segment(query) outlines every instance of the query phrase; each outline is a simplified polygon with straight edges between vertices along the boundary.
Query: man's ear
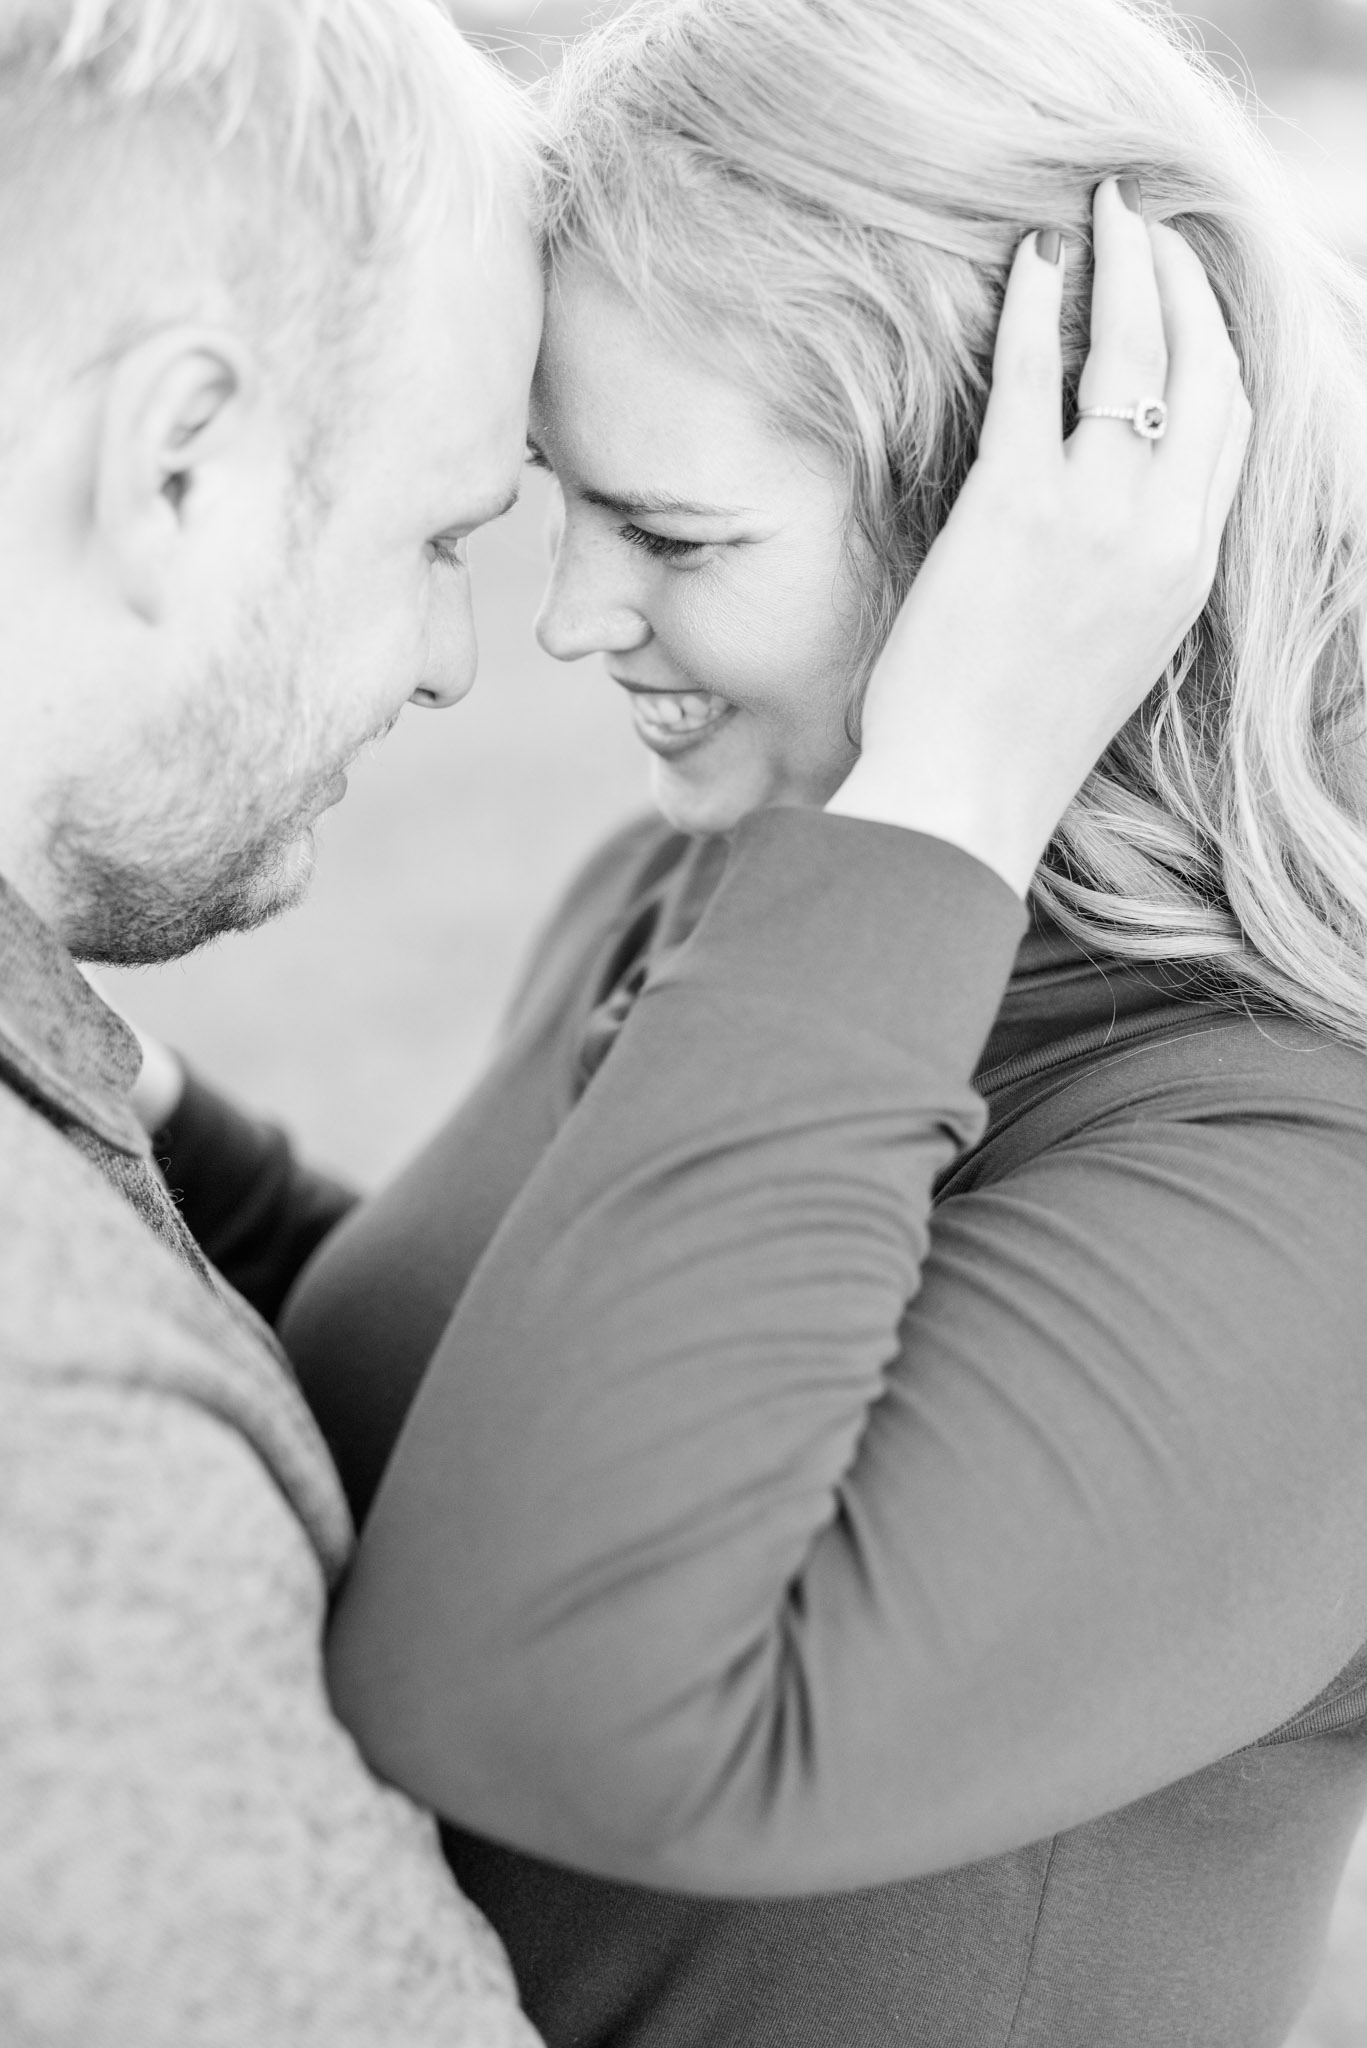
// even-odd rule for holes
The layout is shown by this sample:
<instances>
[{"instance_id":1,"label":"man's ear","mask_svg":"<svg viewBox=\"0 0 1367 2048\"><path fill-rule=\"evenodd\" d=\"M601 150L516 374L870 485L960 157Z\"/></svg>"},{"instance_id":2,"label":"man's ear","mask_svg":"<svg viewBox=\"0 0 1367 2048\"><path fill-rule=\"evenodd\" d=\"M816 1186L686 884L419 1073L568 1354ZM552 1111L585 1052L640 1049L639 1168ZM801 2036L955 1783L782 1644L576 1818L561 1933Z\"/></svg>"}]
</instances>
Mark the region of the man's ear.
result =
<instances>
[{"instance_id":1,"label":"man's ear","mask_svg":"<svg viewBox=\"0 0 1367 2048\"><path fill-rule=\"evenodd\" d=\"M116 361L106 386L97 444L93 510L95 533L126 603L149 623L161 617L189 518L207 478L249 438L260 379L250 350L232 333L186 325L166 329L131 346Z\"/></svg>"}]
</instances>

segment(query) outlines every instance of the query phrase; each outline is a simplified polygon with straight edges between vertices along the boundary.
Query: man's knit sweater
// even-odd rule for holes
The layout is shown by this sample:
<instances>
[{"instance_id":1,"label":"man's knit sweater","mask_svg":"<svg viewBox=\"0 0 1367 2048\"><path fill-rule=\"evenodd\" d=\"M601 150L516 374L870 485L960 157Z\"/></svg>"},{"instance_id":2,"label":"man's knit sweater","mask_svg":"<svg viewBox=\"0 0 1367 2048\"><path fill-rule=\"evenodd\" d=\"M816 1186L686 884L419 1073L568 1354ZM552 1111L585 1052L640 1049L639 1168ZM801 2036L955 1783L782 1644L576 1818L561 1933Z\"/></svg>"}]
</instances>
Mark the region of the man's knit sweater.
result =
<instances>
[{"instance_id":1,"label":"man's knit sweater","mask_svg":"<svg viewBox=\"0 0 1367 2048\"><path fill-rule=\"evenodd\" d=\"M351 1523L326 1451L265 1326L206 1266L154 1171L127 1100L138 1048L42 923L0 882L0 1977L0 2041L18 2048L536 2048L496 1937L450 1882L427 1815L371 1776L329 1708L320 1668L327 1599L351 1551Z\"/></svg>"}]
</instances>

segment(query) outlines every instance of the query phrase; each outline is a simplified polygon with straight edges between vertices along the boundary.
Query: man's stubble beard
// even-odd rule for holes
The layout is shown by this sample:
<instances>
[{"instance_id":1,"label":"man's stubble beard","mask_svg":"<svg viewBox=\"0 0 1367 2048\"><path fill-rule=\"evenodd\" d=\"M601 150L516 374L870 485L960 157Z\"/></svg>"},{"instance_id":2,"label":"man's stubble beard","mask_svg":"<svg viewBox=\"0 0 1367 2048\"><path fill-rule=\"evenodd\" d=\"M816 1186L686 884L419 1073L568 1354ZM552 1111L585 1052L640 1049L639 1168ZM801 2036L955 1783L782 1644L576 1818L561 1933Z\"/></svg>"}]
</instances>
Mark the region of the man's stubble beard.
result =
<instances>
[{"instance_id":1,"label":"man's stubble beard","mask_svg":"<svg viewBox=\"0 0 1367 2048\"><path fill-rule=\"evenodd\" d=\"M307 891L313 864L313 825L340 770L367 736L334 751L326 749L320 686L309 689L311 654L305 609L283 580L268 602L254 607L229 656L213 660L167 724L132 737L99 777L72 778L54 794L45 850L61 903L61 935L76 958L108 965L151 965L178 958L229 932L253 929L298 902Z\"/></svg>"},{"instance_id":2,"label":"man's stubble beard","mask_svg":"<svg viewBox=\"0 0 1367 2048\"><path fill-rule=\"evenodd\" d=\"M174 871L164 859L153 864L136 856L121 857L110 834L90 830L91 820L67 818L52 845L64 893L63 937L74 957L93 964L132 966L154 965L184 957L227 933L251 930L298 903L306 892L312 869L312 830L303 825L196 865L191 858Z\"/></svg>"}]
</instances>

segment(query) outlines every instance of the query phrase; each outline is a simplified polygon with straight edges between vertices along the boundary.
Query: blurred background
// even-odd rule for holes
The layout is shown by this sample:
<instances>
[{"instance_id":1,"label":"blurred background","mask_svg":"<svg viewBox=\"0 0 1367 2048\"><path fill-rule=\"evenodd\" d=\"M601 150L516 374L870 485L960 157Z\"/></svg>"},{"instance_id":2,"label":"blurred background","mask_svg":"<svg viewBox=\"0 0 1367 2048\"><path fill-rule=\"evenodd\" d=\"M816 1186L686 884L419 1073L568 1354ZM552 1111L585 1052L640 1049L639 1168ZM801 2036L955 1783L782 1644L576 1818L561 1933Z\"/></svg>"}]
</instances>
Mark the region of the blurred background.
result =
<instances>
[{"instance_id":1,"label":"blurred background","mask_svg":"<svg viewBox=\"0 0 1367 2048\"><path fill-rule=\"evenodd\" d=\"M322 823L314 888L305 906L276 925L167 968L105 975L108 991L142 1022L182 1047L205 1073L288 1126L309 1154L365 1186L398 1164L469 1086L485 1055L520 956L575 863L621 819L646 807L646 773L622 700L594 662L561 669L538 651L531 631L544 557L544 480L530 472L521 506L471 547L482 656L476 692L448 716L409 710L381 751L357 766L347 802ZM1223 0L1192 16L1219 63L1257 98L1260 117L1322 229L1367 265L1367 0ZM1367 2048L1367 1830L1342 1893L1324 1979L1293 2048ZM554 63L558 42L607 9L558 0L456 0L462 26L495 44L523 77Z\"/></svg>"}]
</instances>

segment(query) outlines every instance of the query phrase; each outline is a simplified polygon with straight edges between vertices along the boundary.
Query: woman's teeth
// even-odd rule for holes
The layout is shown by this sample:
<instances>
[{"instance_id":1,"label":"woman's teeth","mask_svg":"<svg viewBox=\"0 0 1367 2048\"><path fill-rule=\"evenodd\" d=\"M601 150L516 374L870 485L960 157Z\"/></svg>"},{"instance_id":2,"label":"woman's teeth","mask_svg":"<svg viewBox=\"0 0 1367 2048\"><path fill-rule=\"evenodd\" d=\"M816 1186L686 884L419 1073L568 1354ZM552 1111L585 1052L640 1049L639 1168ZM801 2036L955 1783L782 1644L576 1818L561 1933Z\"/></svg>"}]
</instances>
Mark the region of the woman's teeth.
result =
<instances>
[{"instance_id":1,"label":"woman's teeth","mask_svg":"<svg viewBox=\"0 0 1367 2048\"><path fill-rule=\"evenodd\" d=\"M632 694L632 705L637 727L646 735L680 737L703 730L720 718L728 708L726 701L713 693L696 691L667 693L638 691Z\"/></svg>"}]
</instances>

